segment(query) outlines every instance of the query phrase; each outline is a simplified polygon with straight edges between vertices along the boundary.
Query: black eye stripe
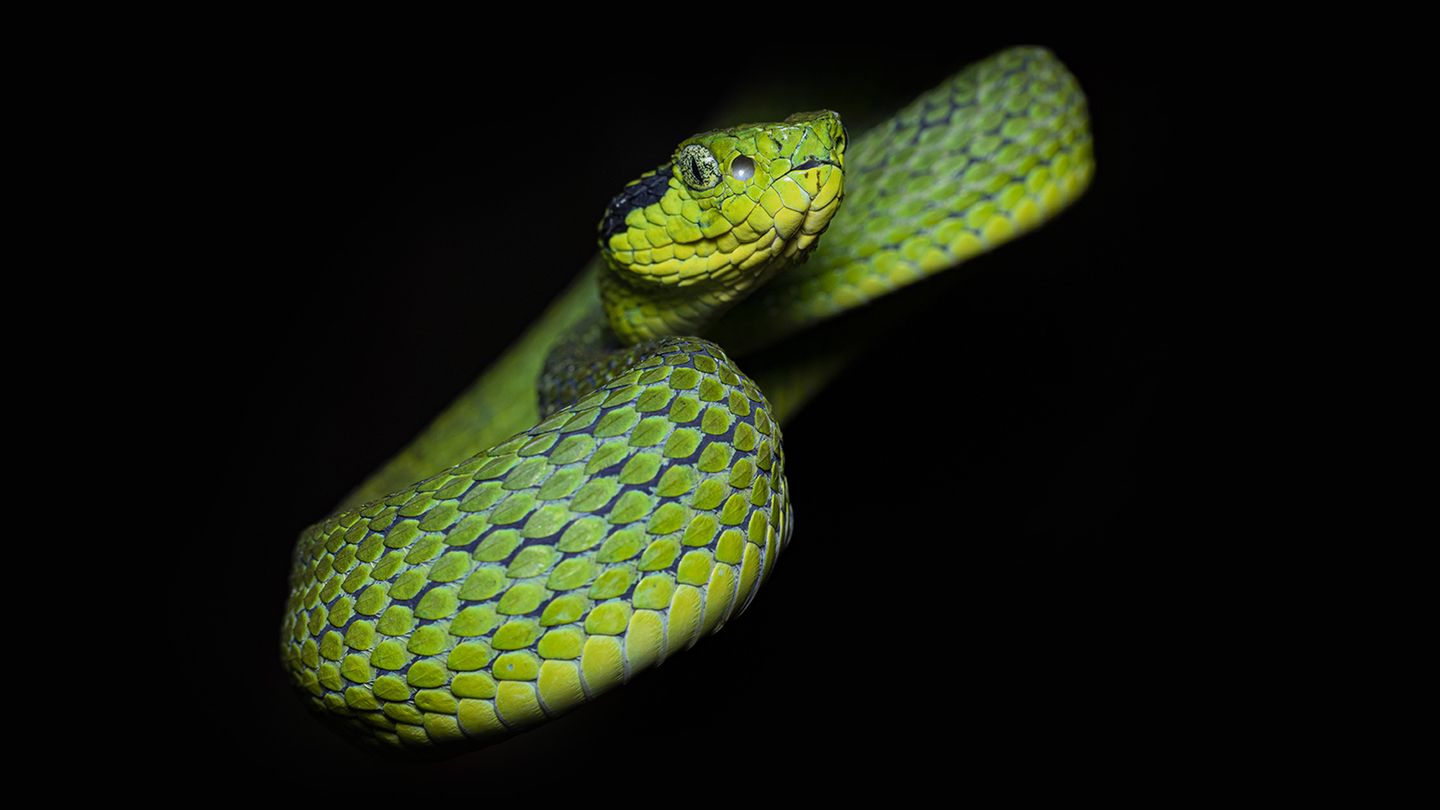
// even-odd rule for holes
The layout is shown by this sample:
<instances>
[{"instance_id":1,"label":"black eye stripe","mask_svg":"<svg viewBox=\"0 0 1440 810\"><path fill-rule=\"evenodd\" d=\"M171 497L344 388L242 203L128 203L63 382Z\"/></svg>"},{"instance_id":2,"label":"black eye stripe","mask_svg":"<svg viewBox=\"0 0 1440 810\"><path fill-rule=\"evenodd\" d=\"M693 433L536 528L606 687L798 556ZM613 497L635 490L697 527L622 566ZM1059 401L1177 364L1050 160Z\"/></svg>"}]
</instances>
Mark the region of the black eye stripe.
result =
<instances>
[{"instance_id":1,"label":"black eye stripe","mask_svg":"<svg viewBox=\"0 0 1440 810\"><path fill-rule=\"evenodd\" d=\"M606 211L600 226L600 233L602 244L611 236L625 229L624 219L629 212L637 208L641 208L659 201L667 190L670 171L668 163L656 170L655 174L641 179L632 185L628 186L613 198Z\"/></svg>"}]
</instances>

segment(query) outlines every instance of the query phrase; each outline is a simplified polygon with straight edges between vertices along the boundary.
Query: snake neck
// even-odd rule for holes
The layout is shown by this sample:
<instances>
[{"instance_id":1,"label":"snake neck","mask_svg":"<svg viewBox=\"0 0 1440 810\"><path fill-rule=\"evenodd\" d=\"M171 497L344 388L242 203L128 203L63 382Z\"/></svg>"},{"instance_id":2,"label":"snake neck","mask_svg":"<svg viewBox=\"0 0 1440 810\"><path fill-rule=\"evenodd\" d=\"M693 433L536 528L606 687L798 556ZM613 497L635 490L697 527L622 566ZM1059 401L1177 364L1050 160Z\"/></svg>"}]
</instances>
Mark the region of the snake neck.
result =
<instances>
[{"instance_id":1,"label":"snake neck","mask_svg":"<svg viewBox=\"0 0 1440 810\"><path fill-rule=\"evenodd\" d=\"M658 345L677 336L702 336L710 325L750 292L749 288L673 288L654 285L631 285L616 277L613 271L600 270L600 296L579 322L556 338L547 353L537 386L540 414L543 418L574 402L655 351ZM760 283L786 264L777 260L758 278Z\"/></svg>"},{"instance_id":2,"label":"snake neck","mask_svg":"<svg viewBox=\"0 0 1440 810\"><path fill-rule=\"evenodd\" d=\"M805 246L795 245L766 264L762 269L730 284L723 279L707 279L703 283L681 286L631 282L610 266L599 270L599 304L557 339L547 353L537 387L541 417L548 416L603 385L608 380L656 350L658 343L677 336L703 336L724 314L786 267L806 261L813 238Z\"/></svg>"},{"instance_id":3,"label":"snake neck","mask_svg":"<svg viewBox=\"0 0 1440 810\"><path fill-rule=\"evenodd\" d=\"M540 417L545 418L596 389L620 370L632 363L636 351L648 348L645 344L627 348L621 345L612 332L603 311L592 304L591 310L578 322L558 337L547 352L537 384Z\"/></svg>"},{"instance_id":4,"label":"snake neck","mask_svg":"<svg viewBox=\"0 0 1440 810\"><path fill-rule=\"evenodd\" d=\"M808 252L791 245L792 249L774 259L760 272L726 278L708 279L699 284L683 286L631 281L618 271L608 268L600 273L600 298L611 331L620 344L632 345L668 336L702 335L731 308L767 282L784 267L803 261Z\"/></svg>"}]
</instances>

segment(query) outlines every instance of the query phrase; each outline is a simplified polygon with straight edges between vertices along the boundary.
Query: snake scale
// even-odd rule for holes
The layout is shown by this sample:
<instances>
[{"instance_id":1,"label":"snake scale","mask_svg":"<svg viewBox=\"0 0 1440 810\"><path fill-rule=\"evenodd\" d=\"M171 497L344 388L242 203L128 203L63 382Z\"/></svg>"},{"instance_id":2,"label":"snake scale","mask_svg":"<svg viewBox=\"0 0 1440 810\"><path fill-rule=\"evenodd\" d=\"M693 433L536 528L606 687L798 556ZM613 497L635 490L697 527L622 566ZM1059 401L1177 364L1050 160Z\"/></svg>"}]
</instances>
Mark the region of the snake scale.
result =
<instances>
[{"instance_id":1,"label":"snake scale","mask_svg":"<svg viewBox=\"0 0 1440 810\"><path fill-rule=\"evenodd\" d=\"M415 442L352 494L340 512L306 529L297 541L280 645L283 663L309 705L363 742L390 749L460 751L486 745L572 709L675 655L739 616L771 573L793 530L779 422L819 388L833 369L806 357L773 366L770 379L750 380L727 355L769 351L782 338L988 251L1047 221L1081 194L1094 174L1086 105L1077 82L1048 50L1029 47L1006 50L963 70L852 142L835 112L801 113L781 122L715 130L683 140L669 160L626 186L611 202L599 225L600 256L520 341Z\"/></svg>"}]
</instances>

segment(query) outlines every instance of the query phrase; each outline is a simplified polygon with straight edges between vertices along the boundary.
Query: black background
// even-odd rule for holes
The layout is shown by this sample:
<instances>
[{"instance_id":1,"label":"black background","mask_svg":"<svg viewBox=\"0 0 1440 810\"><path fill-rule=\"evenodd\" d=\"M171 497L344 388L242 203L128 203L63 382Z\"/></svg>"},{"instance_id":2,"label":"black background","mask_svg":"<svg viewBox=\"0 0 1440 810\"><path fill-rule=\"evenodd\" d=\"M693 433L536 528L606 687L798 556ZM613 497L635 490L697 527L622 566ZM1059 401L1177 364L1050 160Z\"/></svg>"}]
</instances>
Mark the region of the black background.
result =
<instances>
[{"instance_id":1,"label":"black background","mask_svg":"<svg viewBox=\"0 0 1440 810\"><path fill-rule=\"evenodd\" d=\"M171 156L187 184L202 305L176 322L174 369L194 420L176 428L177 439L212 461L183 476L203 498L202 531L176 559L171 598L204 629L180 635L192 697L186 735L169 740L169 762L217 777L235 793L401 787L413 795L576 797L600 784L624 801L654 790L728 795L768 778L813 801L944 787L969 770L1024 769L1038 754L1130 762L1165 758L1151 741L1184 736L1207 697L1188 594L1204 554L1189 537L1192 516L1179 507L1188 425L1177 407L1179 294L1196 274L1178 201L1198 179L1177 172L1176 80L1162 54L1051 42L1089 95L1098 171L1090 192L1064 216L1031 236L903 295L904 326L874 345L784 431L798 533L758 600L720 634L598 701L499 746L438 764L391 763L353 748L308 715L278 666L277 637L293 538L426 424L518 334L594 252L594 227L608 198L721 109L765 88L828 106L826 86L841 87L885 112L1008 43L936 41L825 60L825 79L791 79L785 68L818 70L801 55L727 73L704 65L650 71L644 51L599 50L558 62L551 51L490 53L436 67L381 53L324 58L261 50L176 86L172 111L183 123ZM885 415L857 428L852 408Z\"/></svg>"}]
</instances>

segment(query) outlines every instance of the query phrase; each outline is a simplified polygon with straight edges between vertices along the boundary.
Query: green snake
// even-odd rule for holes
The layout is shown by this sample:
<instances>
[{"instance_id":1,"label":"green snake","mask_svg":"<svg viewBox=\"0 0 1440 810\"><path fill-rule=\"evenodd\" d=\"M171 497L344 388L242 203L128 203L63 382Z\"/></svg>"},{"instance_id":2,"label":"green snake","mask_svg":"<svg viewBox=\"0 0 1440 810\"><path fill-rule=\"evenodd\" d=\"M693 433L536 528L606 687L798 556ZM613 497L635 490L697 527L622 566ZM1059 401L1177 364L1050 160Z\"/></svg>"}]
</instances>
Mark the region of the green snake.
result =
<instances>
[{"instance_id":1,"label":"green snake","mask_svg":"<svg viewBox=\"0 0 1440 810\"><path fill-rule=\"evenodd\" d=\"M306 529L297 541L281 640L282 661L306 702L359 740L387 749L458 751L484 746L575 708L689 647L739 616L771 573L793 530L779 426L842 366L845 352L785 357L781 339L965 261L1044 223L1081 195L1094 173L1086 104L1077 82L1050 52L1037 48L1013 48L970 66L851 142L838 114L826 111L701 133L681 141L668 161L628 184L608 205L599 226L600 255L512 348L407 448L350 495L340 512ZM725 350L746 358L776 352L757 379L746 377Z\"/></svg>"}]
</instances>

